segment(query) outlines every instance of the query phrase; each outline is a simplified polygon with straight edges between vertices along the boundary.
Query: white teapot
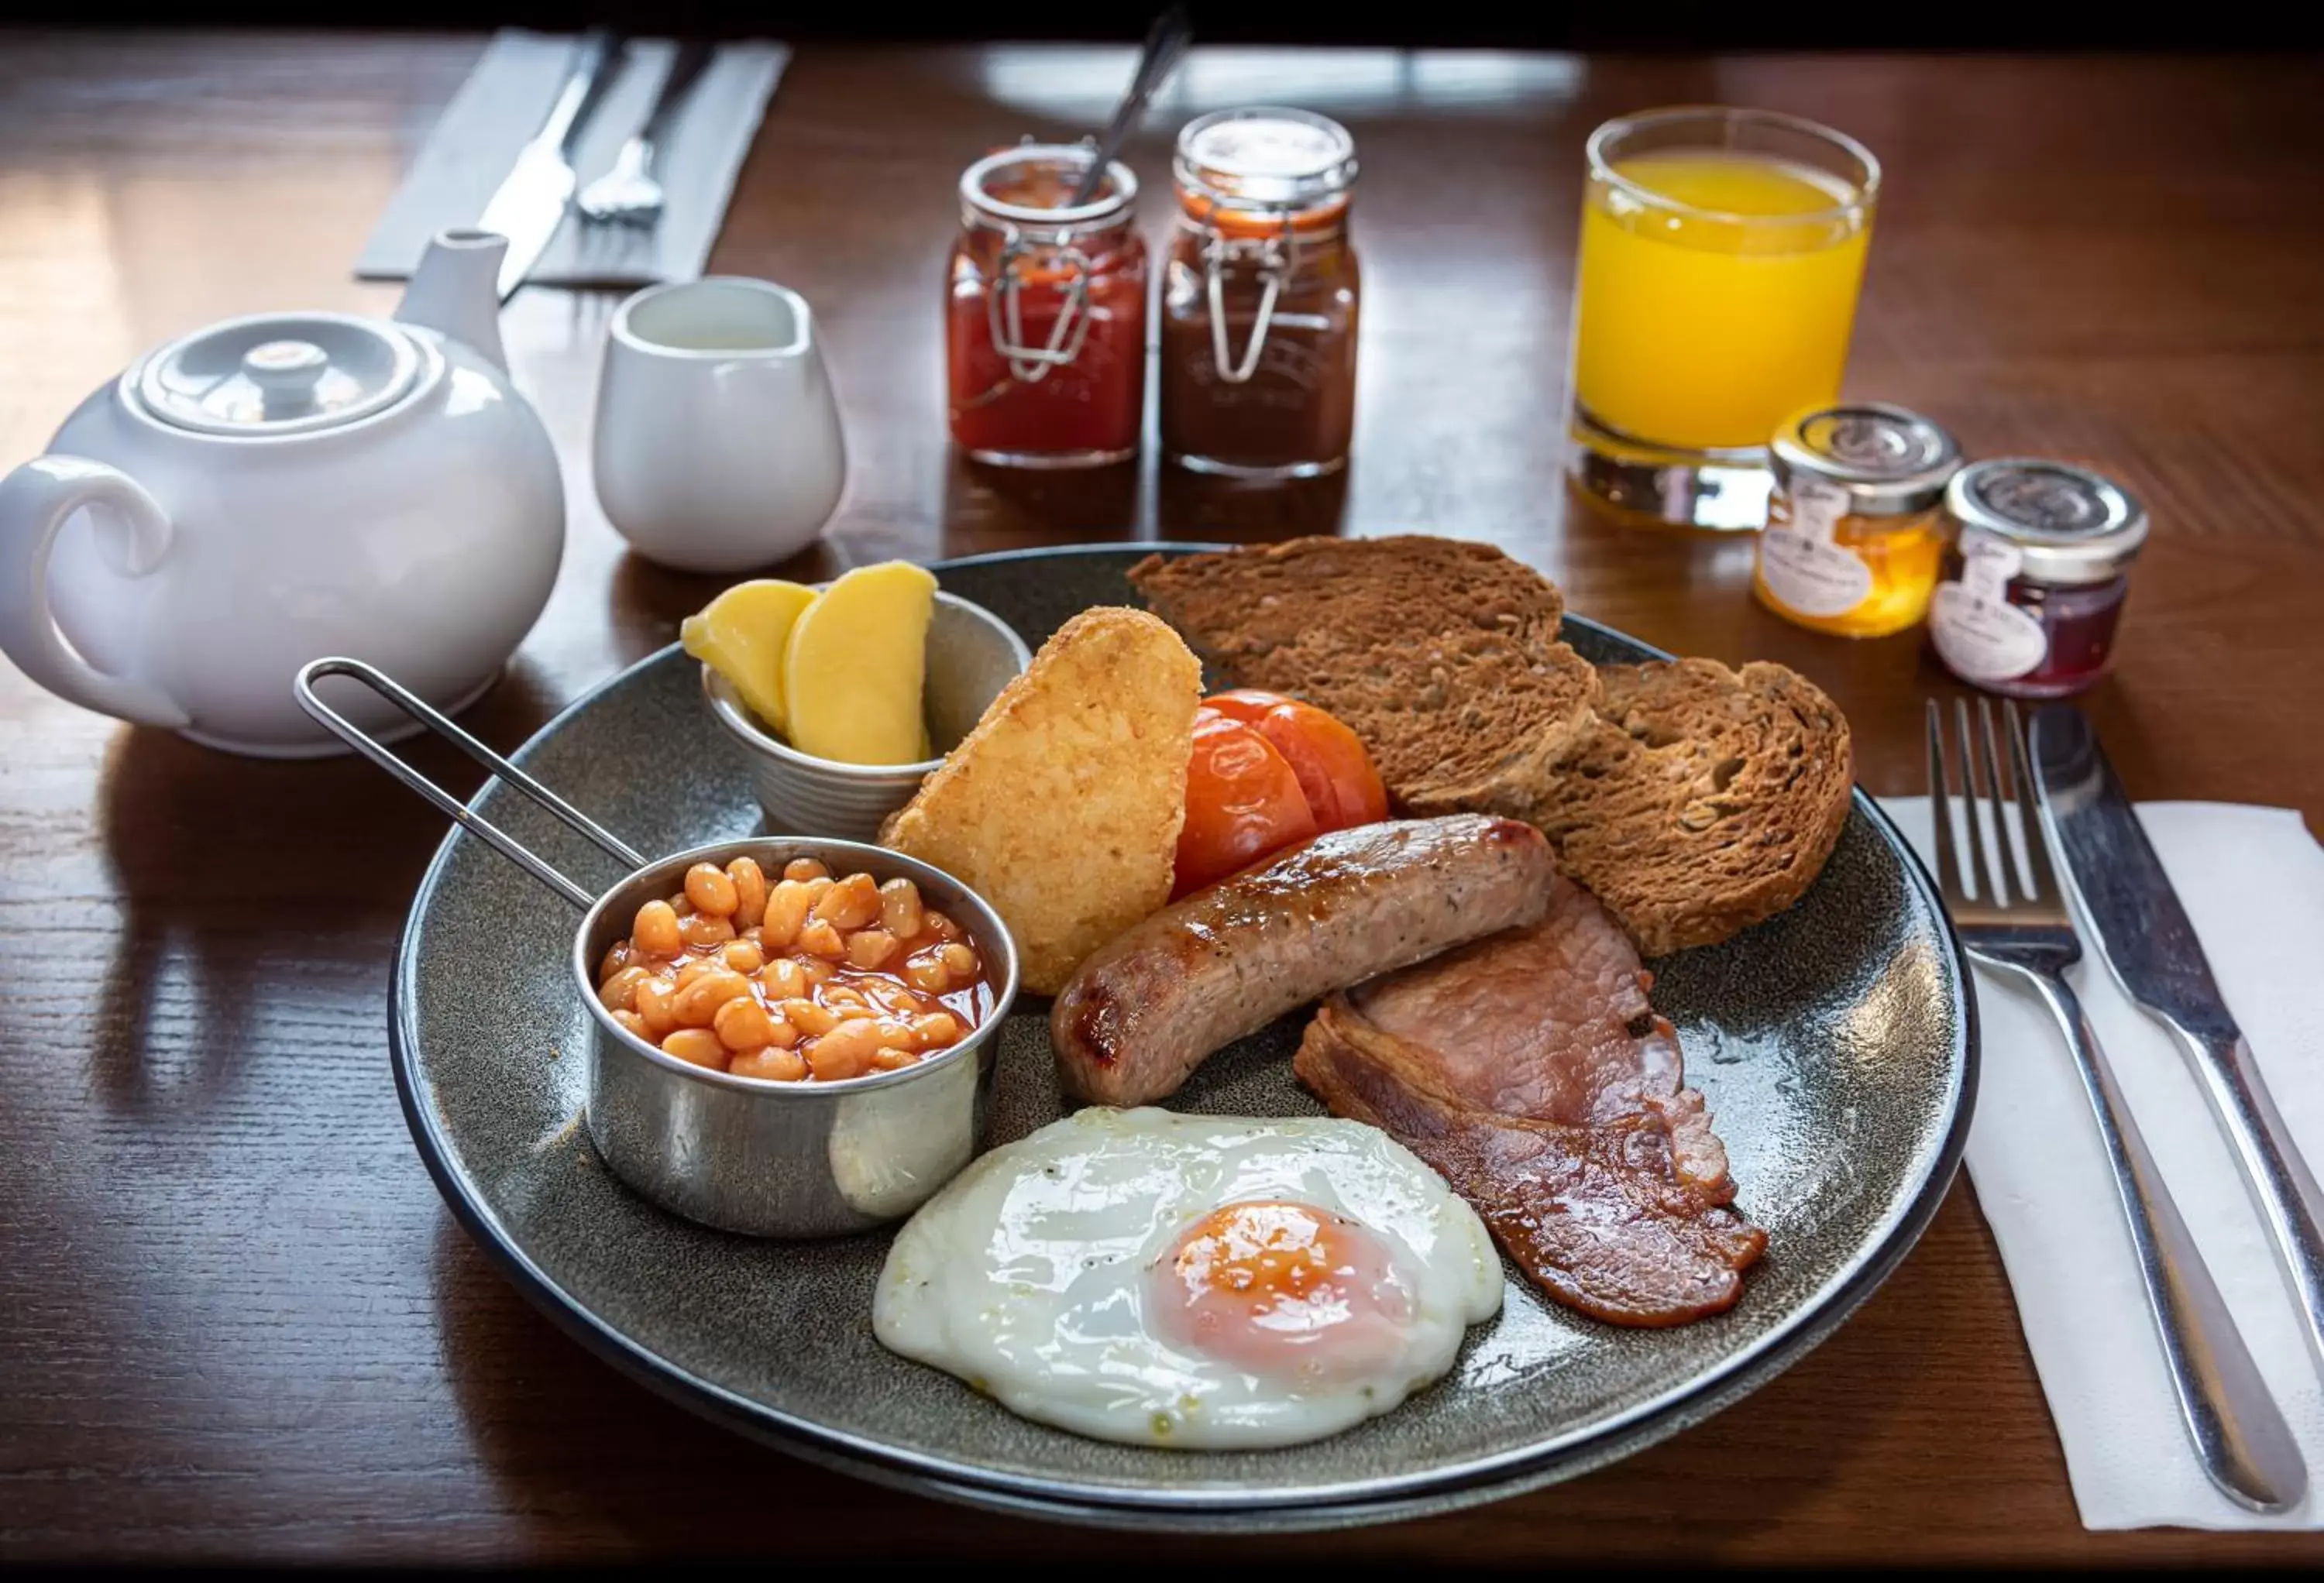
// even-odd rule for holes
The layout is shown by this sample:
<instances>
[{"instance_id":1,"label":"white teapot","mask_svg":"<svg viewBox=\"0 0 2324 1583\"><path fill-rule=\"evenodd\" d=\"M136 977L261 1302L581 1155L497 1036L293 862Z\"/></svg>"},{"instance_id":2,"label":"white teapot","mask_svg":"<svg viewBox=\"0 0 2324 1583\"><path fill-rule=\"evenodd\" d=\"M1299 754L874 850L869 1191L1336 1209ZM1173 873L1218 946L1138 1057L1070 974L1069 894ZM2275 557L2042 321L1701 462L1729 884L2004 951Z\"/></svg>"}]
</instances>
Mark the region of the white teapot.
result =
<instances>
[{"instance_id":1,"label":"white teapot","mask_svg":"<svg viewBox=\"0 0 2324 1583\"><path fill-rule=\"evenodd\" d=\"M392 321L320 312L261 315L217 323L155 349L79 405L42 455L0 479L0 649L39 685L80 705L239 753L299 758L346 750L294 703L291 680L303 663L329 653L371 661L439 707L457 709L489 687L545 604L562 555L565 507L558 457L540 418L509 383L497 325L496 273L506 241L485 232L446 232L430 245ZM347 700L369 728L405 722L376 699Z\"/></svg>"}]
</instances>

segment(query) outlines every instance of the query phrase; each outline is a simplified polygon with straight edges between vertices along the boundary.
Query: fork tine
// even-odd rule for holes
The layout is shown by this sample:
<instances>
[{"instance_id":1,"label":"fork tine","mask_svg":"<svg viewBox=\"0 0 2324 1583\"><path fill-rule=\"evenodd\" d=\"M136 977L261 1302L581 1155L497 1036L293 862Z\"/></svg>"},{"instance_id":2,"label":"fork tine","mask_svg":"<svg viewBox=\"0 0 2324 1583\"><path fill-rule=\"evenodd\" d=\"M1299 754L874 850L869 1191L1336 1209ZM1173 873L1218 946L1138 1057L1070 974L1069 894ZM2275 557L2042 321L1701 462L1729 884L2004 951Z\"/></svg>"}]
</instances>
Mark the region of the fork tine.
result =
<instances>
[{"instance_id":1,"label":"fork tine","mask_svg":"<svg viewBox=\"0 0 2324 1583\"><path fill-rule=\"evenodd\" d=\"M1956 729L1961 750L1961 775L1966 809L1968 861L1974 870L1977 898L1988 904L2006 899L1995 895L1984 835L1981 814L1983 796L1977 784L1975 754L1967 701L1955 699Z\"/></svg>"},{"instance_id":2,"label":"fork tine","mask_svg":"<svg viewBox=\"0 0 2324 1583\"><path fill-rule=\"evenodd\" d=\"M1965 895L1953 834L1951 800L1949 789L1941 716L1937 700L1931 699L1926 702L1927 754L1932 834L1941 892L1950 905Z\"/></svg>"},{"instance_id":3,"label":"fork tine","mask_svg":"<svg viewBox=\"0 0 2324 1583\"><path fill-rule=\"evenodd\" d=\"M2022 899L2032 899L2018 872L2007 810L2014 802L2022 819L2026 812L2023 778L2015 781L2008 792L2005 793L2002 776L2003 759L1997 750L1990 700L1981 697L1978 701L1978 740L1973 749L1965 744L1965 751L1975 751L1993 798L1995 839L1994 863L1997 888L1994 898L1997 905L2008 906L2014 895Z\"/></svg>"},{"instance_id":4,"label":"fork tine","mask_svg":"<svg viewBox=\"0 0 2324 1583\"><path fill-rule=\"evenodd\" d=\"M2029 898L2039 900L2045 897L2061 906L2064 899L2049 857L2042 803L2029 770L2030 759L2023 717L2015 701L2005 704L2005 728L2008 737L2014 773L2020 787L2026 822L2025 837Z\"/></svg>"}]
</instances>

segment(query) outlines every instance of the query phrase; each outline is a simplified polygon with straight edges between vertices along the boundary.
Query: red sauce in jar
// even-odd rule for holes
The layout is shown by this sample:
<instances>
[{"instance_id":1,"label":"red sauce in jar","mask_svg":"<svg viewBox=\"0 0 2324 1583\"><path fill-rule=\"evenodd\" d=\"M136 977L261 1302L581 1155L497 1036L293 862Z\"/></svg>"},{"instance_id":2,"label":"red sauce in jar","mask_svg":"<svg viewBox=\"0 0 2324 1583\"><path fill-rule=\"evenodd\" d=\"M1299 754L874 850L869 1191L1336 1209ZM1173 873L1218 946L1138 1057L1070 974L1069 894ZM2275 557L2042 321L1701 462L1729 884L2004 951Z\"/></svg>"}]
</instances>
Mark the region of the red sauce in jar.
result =
<instances>
[{"instance_id":1,"label":"red sauce in jar","mask_svg":"<svg viewBox=\"0 0 2324 1583\"><path fill-rule=\"evenodd\" d=\"M1148 254L1132 226L1136 179L1118 163L1090 203L1067 207L1071 188L1087 164L1088 150L1029 144L981 160L962 179L963 227L952 253L946 289L947 386L951 437L976 460L994 465L1046 467L1101 465L1135 455L1143 426Z\"/></svg>"}]
</instances>

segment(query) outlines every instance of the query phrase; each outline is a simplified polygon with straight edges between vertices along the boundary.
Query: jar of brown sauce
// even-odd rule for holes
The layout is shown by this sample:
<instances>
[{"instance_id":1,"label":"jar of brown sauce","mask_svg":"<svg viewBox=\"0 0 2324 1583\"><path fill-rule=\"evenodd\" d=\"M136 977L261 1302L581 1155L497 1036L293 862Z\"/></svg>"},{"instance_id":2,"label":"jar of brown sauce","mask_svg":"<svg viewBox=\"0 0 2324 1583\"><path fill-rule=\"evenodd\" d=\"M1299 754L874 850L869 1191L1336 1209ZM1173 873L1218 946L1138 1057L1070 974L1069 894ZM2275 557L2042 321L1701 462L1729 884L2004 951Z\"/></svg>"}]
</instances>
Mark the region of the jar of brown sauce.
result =
<instances>
[{"instance_id":1,"label":"jar of brown sauce","mask_svg":"<svg viewBox=\"0 0 2324 1583\"><path fill-rule=\"evenodd\" d=\"M1196 471L1256 478L1307 477L1331 473L1345 465L1352 431L1360 281L1346 224L1358 164L1347 129L1323 115L1287 108L1246 108L1207 115L1187 124L1178 136L1173 171L1180 209L1167 262L1161 298L1159 421L1162 442L1170 459Z\"/></svg>"}]
</instances>

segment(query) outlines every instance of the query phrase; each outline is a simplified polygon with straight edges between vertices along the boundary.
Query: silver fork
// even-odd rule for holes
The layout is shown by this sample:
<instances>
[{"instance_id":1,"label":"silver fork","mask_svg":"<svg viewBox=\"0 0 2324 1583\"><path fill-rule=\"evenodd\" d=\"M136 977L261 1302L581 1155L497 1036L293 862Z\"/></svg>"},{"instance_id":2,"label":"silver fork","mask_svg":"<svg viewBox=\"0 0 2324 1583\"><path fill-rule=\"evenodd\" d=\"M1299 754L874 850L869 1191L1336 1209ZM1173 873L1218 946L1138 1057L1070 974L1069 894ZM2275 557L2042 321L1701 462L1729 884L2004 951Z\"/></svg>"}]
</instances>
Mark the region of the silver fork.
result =
<instances>
[{"instance_id":1,"label":"silver fork","mask_svg":"<svg viewBox=\"0 0 2324 1583\"><path fill-rule=\"evenodd\" d=\"M2005 709L2012 789L2005 801L1991 705L1980 698L1974 738L1966 702L1955 700L1969 865L1965 870L1954 833L1942 715L1934 699L1927 704L1928 766L1934 850L1944 903L1966 950L1978 962L2024 978L2045 1001L2062 1031L2091 1105L2112 1170L2182 1419L2207 1475L2232 1501L2259 1513L2282 1512L2301 1499L2308 1481L2303 1459L2160 1175L2065 971L2082 953L2052 864L2038 804L2028 804L2033 787L2022 724L2014 704ZM2018 872L2011 847L2013 818L2023 816L2026 869ZM1979 808L1989 804L1997 849L1989 854Z\"/></svg>"},{"instance_id":2,"label":"silver fork","mask_svg":"<svg viewBox=\"0 0 2324 1583\"><path fill-rule=\"evenodd\" d=\"M619 150L613 166L582 189L577 206L588 222L652 225L666 206L666 194L658 176L659 162L672 123L715 51L708 42L688 41L680 46L662 82L644 124Z\"/></svg>"}]
</instances>

